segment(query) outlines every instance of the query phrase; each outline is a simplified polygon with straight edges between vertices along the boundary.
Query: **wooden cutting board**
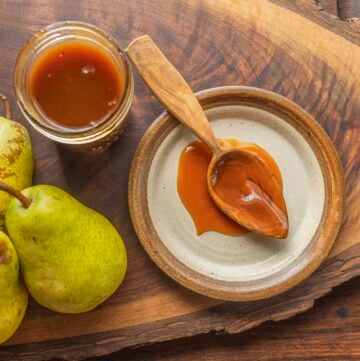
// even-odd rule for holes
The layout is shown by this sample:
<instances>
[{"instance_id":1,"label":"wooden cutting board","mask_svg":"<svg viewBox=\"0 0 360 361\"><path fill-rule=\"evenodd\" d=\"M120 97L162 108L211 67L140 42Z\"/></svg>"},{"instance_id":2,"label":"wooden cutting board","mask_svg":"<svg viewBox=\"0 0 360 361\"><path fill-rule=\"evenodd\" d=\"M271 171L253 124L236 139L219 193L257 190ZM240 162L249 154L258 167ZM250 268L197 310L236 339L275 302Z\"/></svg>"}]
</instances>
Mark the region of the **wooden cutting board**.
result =
<instances>
[{"instance_id":1,"label":"wooden cutting board","mask_svg":"<svg viewBox=\"0 0 360 361\"><path fill-rule=\"evenodd\" d=\"M14 100L12 86L12 71L17 54L23 43L34 31L51 22L69 19L77 19L94 23L115 36L124 48L132 39L144 33L149 34L189 82L194 90L224 85L249 85L272 90L288 97L302 106L322 124L338 149L344 169L346 185L345 216L341 230L331 255L316 273L297 287L275 298L251 303L226 303L200 296L176 284L155 267L138 242L130 221L127 203L127 188L129 167L138 142L149 125L162 111L162 106L152 97L136 74L136 91L127 129L119 141L104 153L87 155L77 154L53 143L30 129L37 161L35 183L50 183L64 188L88 205L109 217L123 235L128 249L129 267L125 282L113 297L91 313L79 315L62 315L46 310L31 301L25 321L8 344L0 347L0 360L41 360L53 358L76 359L109 353L124 348L210 332L236 333L255 326L266 320L281 320L310 308L315 299L330 291L332 287L360 274L360 167L360 33L358 24L343 22L326 14L310 0L207 0L149 1L137 0L105 1L95 0L91 2L62 1L3 3L0 9L0 91ZM14 118L26 124L20 112L16 109Z\"/></svg>"}]
</instances>

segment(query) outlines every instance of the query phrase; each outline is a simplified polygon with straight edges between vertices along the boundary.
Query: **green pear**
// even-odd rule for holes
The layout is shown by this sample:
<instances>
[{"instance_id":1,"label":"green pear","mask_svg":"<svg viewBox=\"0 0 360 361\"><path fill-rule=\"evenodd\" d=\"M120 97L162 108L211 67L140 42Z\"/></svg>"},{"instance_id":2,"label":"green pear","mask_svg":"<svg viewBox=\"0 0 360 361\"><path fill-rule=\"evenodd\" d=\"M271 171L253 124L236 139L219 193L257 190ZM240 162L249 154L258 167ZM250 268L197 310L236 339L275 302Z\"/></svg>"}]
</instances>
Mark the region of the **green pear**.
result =
<instances>
[{"instance_id":1,"label":"green pear","mask_svg":"<svg viewBox=\"0 0 360 361\"><path fill-rule=\"evenodd\" d=\"M28 302L28 294L19 273L19 266L17 254L10 240L6 234L0 231L0 344L8 340L15 332L19 326L25 314Z\"/></svg>"},{"instance_id":2,"label":"green pear","mask_svg":"<svg viewBox=\"0 0 360 361\"><path fill-rule=\"evenodd\" d=\"M34 163L30 138L26 128L16 122L6 118L0 117L0 180L10 185L16 189L21 190L30 186L32 182L32 179ZM5 231L5 215L6 209L12 197L3 192L0 192L0 230ZM11 118L11 110L8 102L4 96L0 94L0 100L4 101L6 112L6 116Z\"/></svg>"},{"instance_id":3,"label":"green pear","mask_svg":"<svg viewBox=\"0 0 360 361\"><path fill-rule=\"evenodd\" d=\"M20 193L12 189L13 194L18 198L11 201L6 214L6 226L18 254L22 273L29 292L38 303L52 310L63 313L79 313L91 310L108 298L121 284L125 275L127 264L126 248L121 237L113 225L105 217L84 205L63 190L54 186L46 185L38 185L25 189ZM7 190L2 183L0 188Z\"/></svg>"}]
</instances>

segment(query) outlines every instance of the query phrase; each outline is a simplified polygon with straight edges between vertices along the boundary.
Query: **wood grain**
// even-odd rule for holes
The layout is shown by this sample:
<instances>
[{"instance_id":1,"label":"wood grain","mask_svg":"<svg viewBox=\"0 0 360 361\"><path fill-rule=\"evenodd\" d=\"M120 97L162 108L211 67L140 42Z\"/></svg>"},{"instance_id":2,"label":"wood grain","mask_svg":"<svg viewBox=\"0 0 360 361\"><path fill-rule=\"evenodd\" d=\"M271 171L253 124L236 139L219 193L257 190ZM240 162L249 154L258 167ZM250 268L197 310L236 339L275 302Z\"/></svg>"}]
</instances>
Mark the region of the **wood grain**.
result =
<instances>
[{"instance_id":1,"label":"wood grain","mask_svg":"<svg viewBox=\"0 0 360 361\"><path fill-rule=\"evenodd\" d=\"M195 360L210 361L300 361L356 361L360 359L360 345L357 341L360 337L360 277L336 288L333 292L316 302L314 308L287 321L273 322L267 322L258 327L240 334L232 335L224 335L220 332L189 338L185 338L175 341L160 343L136 349L126 350L101 358L96 358L96 361L118 361L122 360L141 361L190 361ZM94 358L87 361L95 361Z\"/></svg>"},{"instance_id":2,"label":"wood grain","mask_svg":"<svg viewBox=\"0 0 360 361\"><path fill-rule=\"evenodd\" d=\"M360 2L357 0L338 0L338 1L337 5L339 18L343 20L355 18L360 18Z\"/></svg>"},{"instance_id":3,"label":"wood grain","mask_svg":"<svg viewBox=\"0 0 360 361\"><path fill-rule=\"evenodd\" d=\"M251 85L275 91L297 102L322 124L338 149L345 172L346 190L345 215L341 232L331 256L315 274L298 287L270 301L239 304L223 304L197 295L177 285L156 268L142 249L132 228L127 207L127 186L130 163L140 138L154 119L162 112L162 108L136 76L136 94L126 131L119 141L103 153L86 155L72 152L53 143L31 130L37 163L35 182L55 184L66 189L85 203L106 215L122 233L128 249L129 265L127 277L119 291L106 303L90 314L74 316L62 316L46 310L31 302L25 321L11 342L0 350L0 360L36 360L53 358L76 359L109 353L123 348L215 331L234 333L250 328L266 320L287 318L312 306L313 302L337 285L360 274L360 246L356 245L360 231L359 199L360 191L359 177L360 131L358 121L360 109L359 85L360 77L360 36L354 23L342 22L316 7L313 1L301 0L265 0L221 1L210 0L148 1L61 1L3 1L0 8L0 90L14 102L12 87L12 72L17 53L26 39L39 28L51 22L75 18L93 23L116 37L124 48L133 38L148 33L176 66L195 90L224 85ZM24 119L16 109L13 118L25 124Z\"/></svg>"},{"instance_id":4,"label":"wood grain","mask_svg":"<svg viewBox=\"0 0 360 361\"><path fill-rule=\"evenodd\" d=\"M334 16L338 17L338 0L321 0L317 2L323 7L323 9L326 11L330 14L334 15Z\"/></svg>"},{"instance_id":5,"label":"wood grain","mask_svg":"<svg viewBox=\"0 0 360 361\"><path fill-rule=\"evenodd\" d=\"M328 13L340 18L342 20L346 20L354 18L360 18L360 1L356 0L315 0L321 8L322 8Z\"/></svg>"}]
</instances>

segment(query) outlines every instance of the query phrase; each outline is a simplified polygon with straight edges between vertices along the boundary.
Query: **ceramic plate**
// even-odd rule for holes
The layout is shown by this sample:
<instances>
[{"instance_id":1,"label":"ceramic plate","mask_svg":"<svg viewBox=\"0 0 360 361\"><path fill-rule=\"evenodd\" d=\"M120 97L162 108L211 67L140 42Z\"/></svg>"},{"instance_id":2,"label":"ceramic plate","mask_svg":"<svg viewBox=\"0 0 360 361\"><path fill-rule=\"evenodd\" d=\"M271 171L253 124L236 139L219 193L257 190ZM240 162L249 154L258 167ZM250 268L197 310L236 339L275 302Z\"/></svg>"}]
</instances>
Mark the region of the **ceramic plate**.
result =
<instances>
[{"instance_id":1,"label":"ceramic plate","mask_svg":"<svg viewBox=\"0 0 360 361\"><path fill-rule=\"evenodd\" d=\"M279 166L283 177L284 193L289 215L289 237L284 240L272 239L251 233L246 235L233 237L214 232L207 232L197 237L192 219L182 203L177 192L177 172L179 156L186 145L197 138L165 111L148 130L139 145L132 166L129 185L129 204L132 220L139 239L150 256L161 269L178 282L195 291L211 297L229 300L253 300L269 297L289 289L310 275L326 257L336 237L341 220L343 193L343 184L341 168L336 152L330 140L314 119L298 106L282 96L260 89L244 87L227 87L207 90L197 94L217 137L222 138L230 137L259 144L271 154Z\"/></svg>"}]
</instances>

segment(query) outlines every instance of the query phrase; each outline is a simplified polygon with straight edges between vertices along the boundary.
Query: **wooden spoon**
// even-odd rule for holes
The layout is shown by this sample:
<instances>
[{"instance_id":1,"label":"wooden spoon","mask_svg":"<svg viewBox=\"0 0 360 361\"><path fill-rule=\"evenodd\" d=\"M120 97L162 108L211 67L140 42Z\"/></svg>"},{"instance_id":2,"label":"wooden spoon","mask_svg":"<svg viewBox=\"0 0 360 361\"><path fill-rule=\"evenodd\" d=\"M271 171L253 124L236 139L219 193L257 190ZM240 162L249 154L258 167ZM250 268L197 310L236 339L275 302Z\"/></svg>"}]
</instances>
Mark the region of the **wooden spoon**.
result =
<instances>
[{"instance_id":1,"label":"wooden spoon","mask_svg":"<svg viewBox=\"0 0 360 361\"><path fill-rule=\"evenodd\" d=\"M145 35L134 40L126 50L127 55L148 87L169 112L188 128L209 147L213 154L208 170L207 176L209 193L216 204L225 214L241 225L252 231L271 237L284 238L288 235L288 221L286 207L281 188L267 164L254 153L237 148L226 148L220 147L207 118L201 106L189 86L180 74L153 42L149 36Z\"/></svg>"}]
</instances>

